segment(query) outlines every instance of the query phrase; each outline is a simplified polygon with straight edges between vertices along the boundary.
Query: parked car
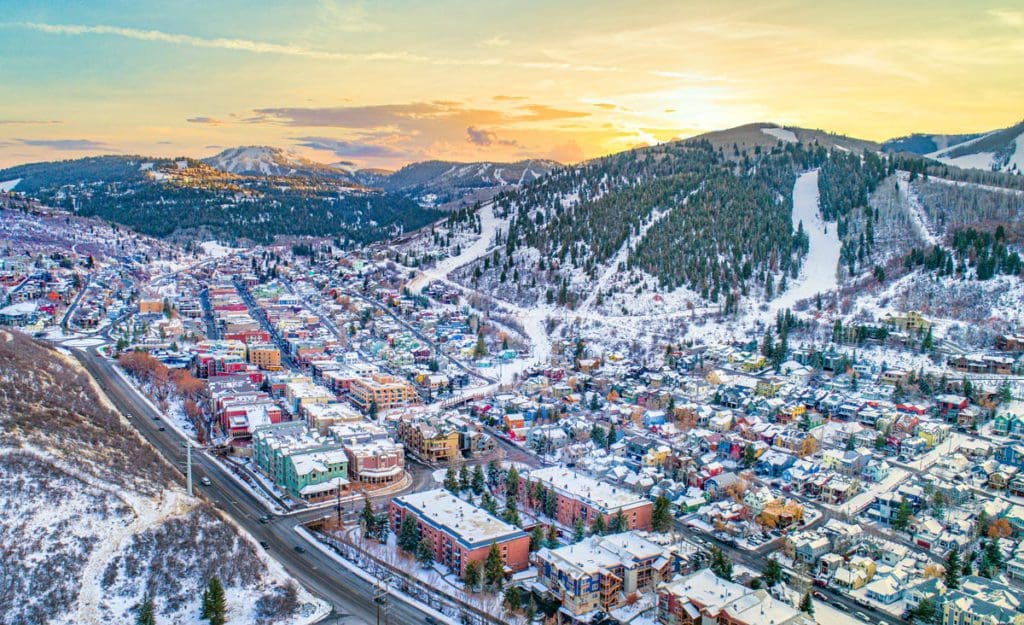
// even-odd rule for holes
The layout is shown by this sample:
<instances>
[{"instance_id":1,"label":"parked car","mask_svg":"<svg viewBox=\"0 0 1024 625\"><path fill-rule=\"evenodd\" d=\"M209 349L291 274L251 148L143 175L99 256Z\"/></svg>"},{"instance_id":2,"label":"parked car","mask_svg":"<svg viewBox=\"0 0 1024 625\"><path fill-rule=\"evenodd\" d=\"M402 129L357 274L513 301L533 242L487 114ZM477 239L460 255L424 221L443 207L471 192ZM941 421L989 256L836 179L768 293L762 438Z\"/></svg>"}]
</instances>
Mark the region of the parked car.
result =
<instances>
[{"instance_id":1,"label":"parked car","mask_svg":"<svg viewBox=\"0 0 1024 625\"><path fill-rule=\"evenodd\" d=\"M294 548L296 552L302 554L306 552L306 549L302 546L297 544Z\"/></svg>"},{"instance_id":2,"label":"parked car","mask_svg":"<svg viewBox=\"0 0 1024 625\"><path fill-rule=\"evenodd\" d=\"M203 477L199 479L201 483L206 486L210 486L212 484L210 479L208 477L204 476Z\"/></svg>"}]
</instances>

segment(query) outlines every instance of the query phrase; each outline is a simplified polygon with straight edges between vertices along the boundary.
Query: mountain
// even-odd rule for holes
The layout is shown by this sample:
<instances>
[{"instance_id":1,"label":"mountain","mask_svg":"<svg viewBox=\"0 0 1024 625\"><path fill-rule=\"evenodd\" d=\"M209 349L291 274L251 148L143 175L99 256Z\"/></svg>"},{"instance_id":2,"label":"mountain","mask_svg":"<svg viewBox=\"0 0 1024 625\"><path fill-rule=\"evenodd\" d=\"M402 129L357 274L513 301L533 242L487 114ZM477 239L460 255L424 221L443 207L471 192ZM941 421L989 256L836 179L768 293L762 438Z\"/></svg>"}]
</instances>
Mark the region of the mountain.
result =
<instances>
[{"instance_id":1,"label":"mountain","mask_svg":"<svg viewBox=\"0 0 1024 625\"><path fill-rule=\"evenodd\" d=\"M920 155L924 155L947 149L980 136L980 134L927 134L918 133L888 140L882 144L883 151L895 153L903 152Z\"/></svg>"},{"instance_id":2,"label":"mountain","mask_svg":"<svg viewBox=\"0 0 1024 625\"><path fill-rule=\"evenodd\" d=\"M816 130L759 123L624 152L558 169L534 181L503 191L494 197L495 251L461 266L451 276L463 285L524 307L565 307L584 322L648 315L672 316L684 311L727 318L746 313L756 316L775 307L802 307L842 290L869 287L936 264L938 256L965 265L959 275L979 284L994 284L993 278L1021 273L1014 252L1021 240L1024 178L1003 173L966 170L905 152L887 154L878 143ZM969 248L985 263L975 269Z\"/></svg>"},{"instance_id":3,"label":"mountain","mask_svg":"<svg viewBox=\"0 0 1024 625\"><path fill-rule=\"evenodd\" d=\"M820 130L816 130L797 127L786 127L771 123L762 122L743 125L728 129L706 133L684 140L684 142L696 142L707 141L716 149L721 148L726 150L743 149L769 149L781 142L788 143L817 144L827 149L835 148L841 150L856 152L867 150L876 151L879 147L877 143Z\"/></svg>"},{"instance_id":4,"label":"mountain","mask_svg":"<svg viewBox=\"0 0 1024 625\"><path fill-rule=\"evenodd\" d=\"M293 152L267 146L241 146L224 150L216 155L202 160L209 165L224 172L250 176L293 176L332 179L352 183L353 179L350 171L335 165L327 165L307 159Z\"/></svg>"},{"instance_id":5,"label":"mountain","mask_svg":"<svg viewBox=\"0 0 1024 625\"><path fill-rule=\"evenodd\" d=\"M982 169L1020 174L1024 172L1024 121L1013 126L992 131L927 154L926 156L947 164L965 168Z\"/></svg>"},{"instance_id":6,"label":"mountain","mask_svg":"<svg viewBox=\"0 0 1024 625\"><path fill-rule=\"evenodd\" d=\"M474 162L466 163L436 160L413 163L392 172L377 170L362 170L356 172L358 181L367 186L378 187L390 192L399 193L416 200L425 205L439 206L462 203L467 204L477 200L487 200L495 193L503 189L534 181L560 166L557 162L546 160L526 160L515 162Z\"/></svg>"},{"instance_id":7,"label":"mountain","mask_svg":"<svg viewBox=\"0 0 1024 625\"><path fill-rule=\"evenodd\" d=\"M76 361L17 332L0 331L0 466L0 549L4 563L0 571L0 624L71 624L136 622L135 609L147 594L155 597L158 622L194 623L205 582L215 575L223 582L235 622L294 622L289 613L260 614L273 597L290 588L293 596L306 597L256 545L207 502L186 496L180 473L163 459L110 404Z\"/></svg>"},{"instance_id":8,"label":"mountain","mask_svg":"<svg viewBox=\"0 0 1024 625\"><path fill-rule=\"evenodd\" d=\"M442 213L420 206L403 195L364 187L351 181L348 172L303 160L295 160L279 150L260 148L241 148L221 153L209 160L154 158L139 156L100 156L64 161L29 164L0 170L0 181L38 201L85 216L94 216L125 225L147 235L191 240L211 236L267 243L280 236L311 236L328 237L352 244L363 244L396 236L434 222Z\"/></svg>"}]
</instances>

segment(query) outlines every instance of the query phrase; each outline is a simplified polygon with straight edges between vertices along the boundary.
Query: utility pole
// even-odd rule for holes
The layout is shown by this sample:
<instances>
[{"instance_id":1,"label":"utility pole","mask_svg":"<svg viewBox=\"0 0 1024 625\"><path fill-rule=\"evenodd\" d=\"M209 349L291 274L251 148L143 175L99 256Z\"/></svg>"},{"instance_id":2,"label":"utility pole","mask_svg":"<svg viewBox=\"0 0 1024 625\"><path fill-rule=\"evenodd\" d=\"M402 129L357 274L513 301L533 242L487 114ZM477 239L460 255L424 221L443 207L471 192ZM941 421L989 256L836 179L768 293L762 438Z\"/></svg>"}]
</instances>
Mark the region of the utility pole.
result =
<instances>
[{"instance_id":1,"label":"utility pole","mask_svg":"<svg viewBox=\"0 0 1024 625\"><path fill-rule=\"evenodd\" d=\"M192 464L191 455L191 441L187 438L185 442L186 450L186 469L187 493L189 497L193 496Z\"/></svg>"},{"instance_id":2,"label":"utility pole","mask_svg":"<svg viewBox=\"0 0 1024 625\"><path fill-rule=\"evenodd\" d=\"M388 598L389 588L386 579L378 579L374 589L374 600L376 607L376 625L382 625L381 615L383 611L383 624L387 625L388 617Z\"/></svg>"}]
</instances>

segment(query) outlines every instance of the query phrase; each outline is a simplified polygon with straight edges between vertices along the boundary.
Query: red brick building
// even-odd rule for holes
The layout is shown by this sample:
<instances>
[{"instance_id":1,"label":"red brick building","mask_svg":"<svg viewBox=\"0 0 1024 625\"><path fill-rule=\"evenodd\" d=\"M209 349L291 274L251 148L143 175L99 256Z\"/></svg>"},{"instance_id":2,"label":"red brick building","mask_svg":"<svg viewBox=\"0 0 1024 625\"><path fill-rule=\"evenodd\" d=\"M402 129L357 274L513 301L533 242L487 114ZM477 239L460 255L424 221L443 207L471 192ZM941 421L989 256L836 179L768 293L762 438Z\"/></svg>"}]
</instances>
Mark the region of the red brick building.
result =
<instances>
[{"instance_id":1,"label":"red brick building","mask_svg":"<svg viewBox=\"0 0 1024 625\"><path fill-rule=\"evenodd\" d=\"M600 513L607 525L621 511L627 523L626 529L651 530L653 504L649 499L635 494L628 490L558 466L531 471L523 479L527 488L531 489L539 482L556 495L556 520L566 526L572 526L577 518L582 519L585 525L590 526Z\"/></svg>"},{"instance_id":2,"label":"red brick building","mask_svg":"<svg viewBox=\"0 0 1024 625\"><path fill-rule=\"evenodd\" d=\"M461 499L442 489L426 491L395 497L390 504L389 515L393 531L398 533L406 515L413 515L423 536L429 540L435 551L434 558L436 562L446 565L455 574L462 576L468 563L474 561L479 562L483 566L492 545L497 545L506 569L513 572L524 570L529 564L529 535L524 531L501 520L482 509Z\"/></svg>"}]
</instances>

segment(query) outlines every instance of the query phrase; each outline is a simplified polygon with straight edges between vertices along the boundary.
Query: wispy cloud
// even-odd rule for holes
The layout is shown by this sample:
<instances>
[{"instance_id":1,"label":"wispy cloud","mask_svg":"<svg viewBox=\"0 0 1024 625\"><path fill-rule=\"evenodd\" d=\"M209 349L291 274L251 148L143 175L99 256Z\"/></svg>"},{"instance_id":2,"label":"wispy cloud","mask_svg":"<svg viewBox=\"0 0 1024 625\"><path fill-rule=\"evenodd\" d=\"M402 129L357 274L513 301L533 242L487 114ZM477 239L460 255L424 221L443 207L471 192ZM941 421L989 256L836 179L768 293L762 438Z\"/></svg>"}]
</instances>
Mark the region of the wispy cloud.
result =
<instances>
[{"instance_id":1,"label":"wispy cloud","mask_svg":"<svg viewBox=\"0 0 1024 625\"><path fill-rule=\"evenodd\" d=\"M156 42L202 48L227 50L260 54L270 54L300 57L318 60L367 62L394 62L443 66L470 66L499 67L504 66L535 70L556 70L589 73L620 73L626 71L620 67L545 60L517 60L498 57L490 58L464 57L436 57L400 50L353 53L324 50L293 43L278 43L236 38L207 38L152 29L141 29L109 25L55 24L37 22L0 22L0 27L25 29L53 35L77 36L88 35L115 36L134 40Z\"/></svg>"},{"instance_id":2,"label":"wispy cloud","mask_svg":"<svg viewBox=\"0 0 1024 625\"><path fill-rule=\"evenodd\" d=\"M42 120L20 119L0 119L0 125L47 125L60 124L64 122L57 120Z\"/></svg>"},{"instance_id":3,"label":"wispy cloud","mask_svg":"<svg viewBox=\"0 0 1024 625\"><path fill-rule=\"evenodd\" d=\"M312 136L296 137L297 145L314 149L332 152L339 157L360 158L396 158L405 156L407 152L388 145L352 140L342 140L324 137Z\"/></svg>"},{"instance_id":4,"label":"wispy cloud","mask_svg":"<svg viewBox=\"0 0 1024 625\"><path fill-rule=\"evenodd\" d=\"M187 118L186 121L190 123L199 124L218 126L224 125L226 122L223 120L211 117L204 116L195 117Z\"/></svg>"},{"instance_id":5,"label":"wispy cloud","mask_svg":"<svg viewBox=\"0 0 1024 625\"><path fill-rule=\"evenodd\" d=\"M1017 27L1024 27L1024 11L1001 8L987 10L987 14L993 17L1006 26Z\"/></svg>"},{"instance_id":6,"label":"wispy cloud","mask_svg":"<svg viewBox=\"0 0 1024 625\"><path fill-rule=\"evenodd\" d=\"M116 151L105 143L87 139L17 139L21 144L36 147L42 147L60 151Z\"/></svg>"},{"instance_id":7,"label":"wispy cloud","mask_svg":"<svg viewBox=\"0 0 1024 625\"><path fill-rule=\"evenodd\" d=\"M466 130L467 135L466 139L468 142L478 146L485 147L496 145L511 147L518 147L519 143L514 140L500 139L495 132L470 126Z\"/></svg>"},{"instance_id":8,"label":"wispy cloud","mask_svg":"<svg viewBox=\"0 0 1024 625\"><path fill-rule=\"evenodd\" d=\"M506 47L511 45L511 41L503 35L497 34L481 42L482 45L490 47Z\"/></svg>"}]
</instances>

